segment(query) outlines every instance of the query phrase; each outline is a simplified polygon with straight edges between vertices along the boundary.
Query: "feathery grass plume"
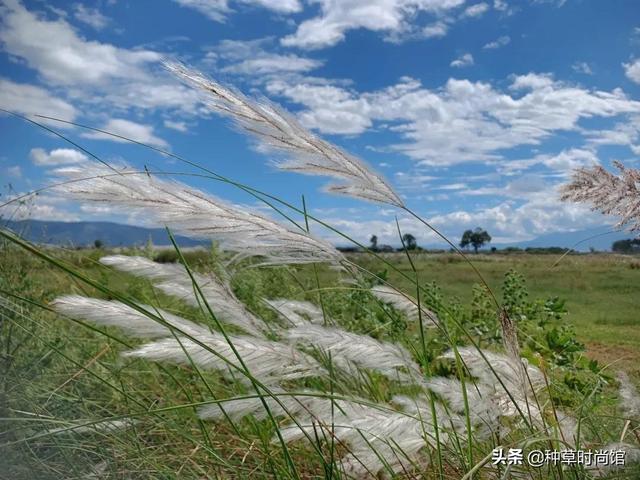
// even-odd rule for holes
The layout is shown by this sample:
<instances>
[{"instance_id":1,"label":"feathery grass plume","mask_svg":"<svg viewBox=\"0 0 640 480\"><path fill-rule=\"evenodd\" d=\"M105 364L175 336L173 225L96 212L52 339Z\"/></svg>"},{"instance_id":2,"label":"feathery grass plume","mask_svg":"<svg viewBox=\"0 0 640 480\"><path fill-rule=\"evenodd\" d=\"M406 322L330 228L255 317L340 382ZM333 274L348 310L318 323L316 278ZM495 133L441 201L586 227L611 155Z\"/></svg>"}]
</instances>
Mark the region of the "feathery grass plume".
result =
<instances>
[{"instance_id":1,"label":"feathery grass plume","mask_svg":"<svg viewBox=\"0 0 640 480\"><path fill-rule=\"evenodd\" d=\"M175 181L161 180L147 173L136 172L126 168L120 170L120 174L100 165L87 164L82 166L57 169L56 173L72 181L55 187L62 193L81 200L106 203L124 210L144 214L146 218L167 226L188 237L219 240L230 250L237 252L242 256L255 256L264 257L264 264L299 264L320 262L339 263L344 257L328 242L316 238L301 230L293 231L270 219L232 206L217 198Z\"/></svg>"},{"instance_id":2,"label":"feathery grass plume","mask_svg":"<svg viewBox=\"0 0 640 480\"><path fill-rule=\"evenodd\" d=\"M316 376L323 376L327 373L314 358L287 345L280 343L247 336L229 336L231 342L251 374L265 385L276 385L284 381ZM165 361L188 365L192 363L202 368L221 371L232 379L237 379L247 384L249 380L246 376L236 377L237 372L229 364L241 368L236 355L223 335L216 333L198 336L198 341L207 346L207 348L184 337L167 338L145 344L138 348L122 353L127 357L143 358L154 362Z\"/></svg>"},{"instance_id":3,"label":"feathery grass plume","mask_svg":"<svg viewBox=\"0 0 640 480\"><path fill-rule=\"evenodd\" d=\"M296 344L302 344L314 347L325 353L330 353L332 360L337 368L349 372L357 372L358 368L363 368L376 371L391 379L407 383L418 383L422 376L420 369L411 357L410 353L400 345L379 341L371 337L354 333L335 327L325 327L318 325L307 324L287 330L284 334L288 340Z\"/></svg>"},{"instance_id":4,"label":"feathery grass plume","mask_svg":"<svg viewBox=\"0 0 640 480\"><path fill-rule=\"evenodd\" d=\"M64 427L46 430L44 433L49 434L61 434L68 433L72 434L77 433L112 433L129 428L138 423L138 421L134 419L125 419L109 420L91 423L91 420L83 421L76 421L74 424Z\"/></svg>"},{"instance_id":5,"label":"feathery grass plume","mask_svg":"<svg viewBox=\"0 0 640 480\"><path fill-rule=\"evenodd\" d=\"M153 361L171 361L184 364L192 363L203 368L219 370L233 377L234 372L229 363L239 367L236 355L223 335L212 331L207 328L166 312L149 307L144 307L146 311L154 312L167 323L187 335L208 346L210 350L183 336L167 338L171 336L171 330L147 315L117 301L107 301L72 295L58 298L51 304L55 310L72 318L87 320L99 325L118 327L130 335L141 338L161 338L157 341L145 344L136 349L123 353L123 356L143 358ZM253 376L270 384L276 384L281 381L312 376L322 375L326 372L315 359L285 344L244 336L230 336L231 341ZM243 376L242 381L249 380Z\"/></svg>"},{"instance_id":6,"label":"feathery grass plume","mask_svg":"<svg viewBox=\"0 0 640 480\"><path fill-rule=\"evenodd\" d=\"M420 317L417 302L407 295L387 285L379 285L371 288L370 292L382 302L390 304L397 310L404 313L410 321L417 321ZM437 327L440 321L435 313L421 306L420 310L422 314L423 323L425 327Z\"/></svg>"},{"instance_id":7,"label":"feathery grass plume","mask_svg":"<svg viewBox=\"0 0 640 480\"><path fill-rule=\"evenodd\" d=\"M204 93L204 101L214 110L232 119L241 131L254 137L263 149L282 152L289 158L276 162L279 168L304 174L330 176L345 181L345 183L326 187L328 191L361 199L403 207L403 202L384 179L358 158L348 154L336 146L318 137L302 126L298 121L268 100L252 100L234 89L226 87L196 71L176 63L165 63L166 68L182 80Z\"/></svg>"},{"instance_id":8,"label":"feathery grass plume","mask_svg":"<svg viewBox=\"0 0 640 480\"><path fill-rule=\"evenodd\" d=\"M520 363L520 351L517 333L517 326L515 321L503 307L499 314L503 345L507 354L513 358L515 362Z\"/></svg>"},{"instance_id":9,"label":"feathery grass plume","mask_svg":"<svg viewBox=\"0 0 640 480\"><path fill-rule=\"evenodd\" d=\"M640 448L633 445L621 442L613 442L604 446L598 450L605 451L620 451L624 452L624 465L614 465L609 459L607 455L607 460L597 458L599 459L594 464L586 466L587 471L593 478L609 477L614 472L624 469L631 464L640 462ZM628 476L624 475L619 477L617 476L614 478L632 478Z\"/></svg>"},{"instance_id":10,"label":"feathery grass plume","mask_svg":"<svg viewBox=\"0 0 640 480\"><path fill-rule=\"evenodd\" d=\"M388 467L395 472L408 471L412 470L419 452L428 446L433 435L433 427L426 416L420 419L405 413L394 411L387 406L376 407L364 404L356 399L352 400L335 399L333 408L330 399L317 399L296 416L299 424L282 428L283 439L289 442L303 438L305 432L311 436L320 427L328 430L333 424L333 432L339 442L349 447L349 453L340 459L341 466L347 476L357 478L374 478L382 470ZM440 437L446 442L446 433L442 432ZM428 459L424 455L424 463Z\"/></svg>"},{"instance_id":11,"label":"feathery grass plume","mask_svg":"<svg viewBox=\"0 0 640 480\"><path fill-rule=\"evenodd\" d=\"M619 371L617 377L619 384L620 407L627 420L631 420L640 421L640 396L637 390L630 380L628 376L625 372Z\"/></svg>"},{"instance_id":12,"label":"feathery grass plume","mask_svg":"<svg viewBox=\"0 0 640 480\"><path fill-rule=\"evenodd\" d=\"M310 324L322 324L324 321L324 316L321 310L316 306L310 302L284 299L263 299L264 303L275 311L292 326L298 327Z\"/></svg>"},{"instance_id":13,"label":"feathery grass plume","mask_svg":"<svg viewBox=\"0 0 640 480\"><path fill-rule=\"evenodd\" d=\"M221 321L237 326L246 332L256 336L261 336L266 326L262 320L252 314L236 297L229 286L228 282L224 282L213 275L204 275L192 272L193 281L183 265L175 264L161 264L139 256L114 255L101 258L99 262L125 272L154 281L157 288L167 294L178 298L195 307L199 307L201 302L192 283L195 281L200 289L208 305Z\"/></svg>"},{"instance_id":14,"label":"feathery grass plume","mask_svg":"<svg viewBox=\"0 0 640 480\"><path fill-rule=\"evenodd\" d=\"M612 174L600 166L577 169L574 173L572 181L561 188L561 200L590 204L593 209L607 215L614 215L621 218L617 226L621 228L626 226L632 231L640 231L640 170L626 167L619 162L613 161L614 165L620 172L619 176Z\"/></svg>"},{"instance_id":15,"label":"feathery grass plume","mask_svg":"<svg viewBox=\"0 0 640 480\"><path fill-rule=\"evenodd\" d=\"M232 421L238 421L248 416L252 416L257 420L265 420L268 416L263 401L267 402L269 409L274 416L279 417L287 417L290 415L294 415L304 408L304 399L310 397L288 395L285 391L277 387L272 387L269 392L273 395L267 396L265 395L262 400L256 396L248 398L227 400L219 403L203 406L198 409L198 415L202 420L223 421L229 419ZM273 397L278 396L279 404Z\"/></svg>"},{"instance_id":16,"label":"feathery grass plume","mask_svg":"<svg viewBox=\"0 0 640 480\"><path fill-rule=\"evenodd\" d=\"M493 394L492 388L482 384L475 385L471 382L465 383L469 416L477 439L486 439L493 433L500 433L500 418L503 413ZM462 382L456 379L444 377L432 377L425 382L424 386L446 401L451 413L466 415L466 410ZM458 423L458 432L466 434L466 423L461 419Z\"/></svg>"},{"instance_id":17,"label":"feathery grass plume","mask_svg":"<svg viewBox=\"0 0 640 480\"><path fill-rule=\"evenodd\" d=\"M571 415L563 410L556 408L555 413L557 417L557 421L558 437L562 439L571 446L575 446L577 441L578 427L578 421ZM542 423L538 426L542 427Z\"/></svg>"},{"instance_id":18,"label":"feathery grass plume","mask_svg":"<svg viewBox=\"0 0 640 480\"><path fill-rule=\"evenodd\" d=\"M77 320L86 320L98 325L105 326L118 327L130 335L139 338L159 338L171 336L171 331L168 327L139 311L118 301L109 301L75 295L69 295L56 298L51 305L57 312ZM154 313L172 327L188 335L196 338L211 333L208 328L162 310L150 306L140 305L144 310Z\"/></svg>"},{"instance_id":19,"label":"feathery grass plume","mask_svg":"<svg viewBox=\"0 0 640 480\"><path fill-rule=\"evenodd\" d=\"M477 378L476 384L488 393L488 399L495 408L495 412L504 417L516 417L522 412L526 413L535 423L542 424L542 414L535 400L534 394L545 387L543 373L534 366L528 364L525 359L515 359L511 356L498 354L487 350L482 351L486 360L475 347L459 347L458 352L464 364L472 375ZM455 359L455 352L451 350L444 353L440 358ZM489 368L487 361L491 366L495 373ZM496 379L496 373L501 380ZM475 388L471 386L469 390Z\"/></svg>"}]
</instances>

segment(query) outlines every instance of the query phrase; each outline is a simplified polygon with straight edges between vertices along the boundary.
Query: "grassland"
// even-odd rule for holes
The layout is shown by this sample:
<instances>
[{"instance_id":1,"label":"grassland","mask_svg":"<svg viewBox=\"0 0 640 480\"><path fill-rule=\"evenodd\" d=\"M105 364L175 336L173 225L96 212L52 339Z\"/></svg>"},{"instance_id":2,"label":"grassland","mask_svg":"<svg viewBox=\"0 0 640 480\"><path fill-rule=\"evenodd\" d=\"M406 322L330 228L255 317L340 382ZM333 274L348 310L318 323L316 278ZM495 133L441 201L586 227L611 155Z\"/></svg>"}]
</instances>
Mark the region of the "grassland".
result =
<instances>
[{"instance_id":1,"label":"grassland","mask_svg":"<svg viewBox=\"0 0 640 480\"><path fill-rule=\"evenodd\" d=\"M554 267L559 256L542 254L486 255L470 255L470 257L491 288L498 293L506 272L513 268L525 276L531 297L543 298L555 295L565 300L568 313L565 321L575 326L578 339L586 343L594 357L606 361L620 360L636 374L640 373L640 291L640 257L611 254L583 254L566 256ZM471 297L471 287L479 280L466 262L457 255L449 254L423 254L416 256L414 260L422 282L434 281L440 286L447 297L458 297L463 304L468 304ZM410 266L404 254L389 254L387 258L407 274L411 272ZM354 260L372 271L380 271L383 267L378 262L363 255L356 255ZM389 270L389 279L394 284L409 290L408 282L400 275Z\"/></svg>"},{"instance_id":2,"label":"grassland","mask_svg":"<svg viewBox=\"0 0 640 480\"><path fill-rule=\"evenodd\" d=\"M160 367L140 361L125 362L118 356L123 347L116 340L77 326L43 309L26 304L23 312L14 316L15 323L0 323L1 364L4 384L0 394L0 418L20 416L22 421L0 429L0 478L80 478L92 469L105 478L253 478L284 477L278 446L268 441L274 434L266 422L245 422L238 426L210 428L196 421L192 408L172 410L173 406L228 396L234 387L215 374L205 374L205 389L199 377L187 367ZM555 256L522 254L514 255L472 255L472 261L499 297L505 273L513 268L526 276L530 297L564 297L569 314L562 320L576 326L577 338L588 345L588 354L606 363L612 362L638 379L640 361L640 271L637 257L599 254L566 256L554 269ZM13 247L0 249L0 288L44 306L58 295L69 293L96 295L96 290L71 277L68 273ZM169 297L156 296L149 283L109 271L97 264L97 259L110 252L102 250L61 251L52 249L49 253L110 288L177 313L196 315ZM271 298L314 290L317 280L310 266L260 271L252 269L239 273L240 280L234 283L240 297L253 311L260 310L259 297ZM436 282L448 300L458 298L465 309L470 304L472 287L479 281L467 263L453 254L418 254L413 257L421 283ZM130 415L131 411L156 412L142 416L138 428L113 435L103 431L80 443L64 435L37 439L45 424L49 429L58 426L55 419L78 420ZM386 268L389 281L410 293L410 282L378 260L356 253L349 258L367 270L381 274ZM291 450L303 478L321 478L310 473L323 470L306 447L297 445ZM334 271L319 268L319 284L328 292L345 288ZM200 270L215 268L216 260L206 251L188 254L189 264ZM411 267L403 254L386 254L383 259L409 275ZM619 431L621 422L613 421L599 426L604 430ZM375 398L386 393L376 387L363 393ZM449 478L459 478L459 471L445 464ZM22 439L36 437L25 446ZM5 440L16 447L3 448ZM69 464L78 470L69 475Z\"/></svg>"}]
</instances>

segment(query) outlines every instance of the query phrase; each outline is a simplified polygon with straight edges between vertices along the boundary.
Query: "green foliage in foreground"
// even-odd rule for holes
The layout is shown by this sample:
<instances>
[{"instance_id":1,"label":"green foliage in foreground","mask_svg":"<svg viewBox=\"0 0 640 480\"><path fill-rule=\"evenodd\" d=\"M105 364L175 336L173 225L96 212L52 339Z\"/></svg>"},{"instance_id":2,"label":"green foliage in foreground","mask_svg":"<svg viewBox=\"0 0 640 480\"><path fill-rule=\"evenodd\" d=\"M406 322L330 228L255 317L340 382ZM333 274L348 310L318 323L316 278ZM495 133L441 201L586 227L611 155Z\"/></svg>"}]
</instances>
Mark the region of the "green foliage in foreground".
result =
<instances>
[{"instance_id":1,"label":"green foliage in foreground","mask_svg":"<svg viewBox=\"0 0 640 480\"><path fill-rule=\"evenodd\" d=\"M0 250L0 289L10 301L0 308L0 459L0 478L290 478L279 445L271 441L275 429L269 422L246 419L241 422L214 425L197 420L194 404L248 393L218 375L183 367L123 359L118 355L128 341L115 329L100 333L54 315L45 308L55 296L72 292L94 297L100 293L41 260L7 245ZM624 425L617 412L615 382L601 365L584 357L584 347L568 324L566 302L552 295L532 299L521 274L511 269L502 277L501 302L518 324L522 354L546 373L555 405L580 415L587 446L618 440ZM236 295L254 312L268 319L275 315L259 299L280 297L303 299L322 305L329 316L345 329L403 343L412 351L427 370L445 375L455 373L450 366L432 361L450 347L440 334L430 331L424 352L419 347L419 331L393 308L375 301L366 290L341 286L319 288L312 267L279 267L275 268L247 268L237 272L232 282ZM430 280L422 283L425 293L421 301L447 323L455 343L466 344L464 331L470 332L482 348L500 349L502 341L495 308L483 286L471 285L465 301L448 294L441 283ZM78 270L105 285L110 292L126 294L143 302L208 322L201 313L153 290L148 282L100 268L95 261L105 252L53 252ZM322 464L306 442L294 444L290 452L301 478L335 477L338 473ZM457 451L446 452L441 471L433 458L424 478L461 478L466 460L465 438ZM130 429L46 434L47 430L69 427L101 419L134 418L137 422ZM386 401L395 393L393 384L372 374L348 389L370 399ZM192 255L188 263L202 272L218 268L219 254L214 251L209 255ZM501 439L472 445L472 464L481 460ZM340 389L341 378L337 375L330 386L310 379L307 388ZM550 471L551 478L582 478L581 471ZM322 285L334 285L324 281L335 274L322 268L318 273ZM623 475L611 478L638 478L639 471L630 469ZM385 279L393 275L377 267L378 277ZM5 294L13 294L30 301L23 301ZM167 253L161 260L171 261Z\"/></svg>"}]
</instances>

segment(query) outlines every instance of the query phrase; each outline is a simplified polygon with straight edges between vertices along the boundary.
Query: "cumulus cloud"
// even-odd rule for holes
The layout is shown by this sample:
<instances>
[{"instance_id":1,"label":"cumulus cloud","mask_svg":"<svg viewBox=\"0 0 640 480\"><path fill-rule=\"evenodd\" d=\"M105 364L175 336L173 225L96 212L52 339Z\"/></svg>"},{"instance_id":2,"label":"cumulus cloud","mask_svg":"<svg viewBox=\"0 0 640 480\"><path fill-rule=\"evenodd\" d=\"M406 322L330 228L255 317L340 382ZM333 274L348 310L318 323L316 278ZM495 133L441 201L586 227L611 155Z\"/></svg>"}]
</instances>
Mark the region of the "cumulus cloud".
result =
<instances>
[{"instance_id":1,"label":"cumulus cloud","mask_svg":"<svg viewBox=\"0 0 640 480\"><path fill-rule=\"evenodd\" d=\"M483 15L489 10L489 4L482 2L470 6L465 9L462 16L465 17L479 17Z\"/></svg>"},{"instance_id":2,"label":"cumulus cloud","mask_svg":"<svg viewBox=\"0 0 640 480\"><path fill-rule=\"evenodd\" d=\"M0 47L13 58L18 59L39 73L42 79L58 91L65 91L75 104L84 104L93 111L114 107L121 109L174 109L193 114L197 111L198 97L196 93L176 81L158 67L158 61L163 57L160 53L146 49L123 49L110 44L83 39L63 17L51 20L28 10L18 0L5 0L0 7ZM61 109L62 113L69 112L69 107ZM37 95L36 91L31 89L32 96Z\"/></svg>"},{"instance_id":3,"label":"cumulus cloud","mask_svg":"<svg viewBox=\"0 0 640 480\"><path fill-rule=\"evenodd\" d=\"M611 129L590 130L584 131L584 135L588 138L588 142L592 145L598 146L603 145L619 145L628 146L635 155L640 155L640 116L633 115L624 122L618 122Z\"/></svg>"},{"instance_id":4,"label":"cumulus cloud","mask_svg":"<svg viewBox=\"0 0 640 480\"><path fill-rule=\"evenodd\" d=\"M182 121L181 121L164 120L163 125L167 128L178 131L183 133L188 131L188 127L186 123Z\"/></svg>"},{"instance_id":5,"label":"cumulus cloud","mask_svg":"<svg viewBox=\"0 0 640 480\"><path fill-rule=\"evenodd\" d=\"M581 131L580 120L597 117L607 118L625 114L640 114L640 102L633 100L618 89L609 92L589 89L563 83L548 75L534 73L513 77L507 91L498 90L488 83L450 79L439 89L426 89L416 80L405 78L394 86L371 92L360 93L334 85L316 85L299 81L294 84L281 80L267 84L268 93L285 97L306 107L298 115L306 125L326 133L359 134L372 127L375 122L391 122L390 129L402 138L404 142L396 144L393 148L424 164L435 165L449 165L466 162L493 162L501 160L504 150L525 145L537 145L558 131Z\"/></svg>"},{"instance_id":6,"label":"cumulus cloud","mask_svg":"<svg viewBox=\"0 0 640 480\"><path fill-rule=\"evenodd\" d=\"M510 37L505 35L506 36L502 36L495 40L484 45L482 49L497 49L507 45L511 42L511 38Z\"/></svg>"},{"instance_id":7,"label":"cumulus cloud","mask_svg":"<svg viewBox=\"0 0 640 480\"><path fill-rule=\"evenodd\" d=\"M34 164L40 166L54 166L79 163L87 160L87 156L75 149L61 148L52 150L49 152L41 148L32 148L29 155Z\"/></svg>"},{"instance_id":8,"label":"cumulus cloud","mask_svg":"<svg viewBox=\"0 0 640 480\"><path fill-rule=\"evenodd\" d=\"M473 65L474 64L474 60L473 56L469 53L465 53L450 63L450 66L456 68L461 68Z\"/></svg>"},{"instance_id":9,"label":"cumulus cloud","mask_svg":"<svg viewBox=\"0 0 640 480\"><path fill-rule=\"evenodd\" d=\"M304 73L322 66L323 62L319 60L303 57L295 54L274 52L266 50L273 43L272 38L264 38L248 41L224 40L217 45L209 54L210 61L214 62L222 72L239 75L254 76L263 76L273 74Z\"/></svg>"},{"instance_id":10,"label":"cumulus cloud","mask_svg":"<svg viewBox=\"0 0 640 480\"><path fill-rule=\"evenodd\" d=\"M0 107L4 109L25 115L39 114L53 116L69 121L73 121L78 114L77 110L70 104L63 100L54 96L46 90L36 86L14 82L7 79L0 78ZM38 119L41 123L48 123L44 120ZM60 127L59 123L55 124Z\"/></svg>"},{"instance_id":11,"label":"cumulus cloud","mask_svg":"<svg viewBox=\"0 0 640 480\"><path fill-rule=\"evenodd\" d=\"M173 0L182 6L196 10L210 19L217 22L224 22L227 16L233 11L229 4L232 3L228 0ZM261 7L279 13L294 13L299 12L302 8L301 3L297 0L242 0L234 3Z\"/></svg>"},{"instance_id":12,"label":"cumulus cloud","mask_svg":"<svg viewBox=\"0 0 640 480\"><path fill-rule=\"evenodd\" d=\"M104 15L96 8L88 7L79 3L74 5L73 12L74 17L79 21L97 30L100 30L104 28L110 23L110 19Z\"/></svg>"},{"instance_id":13,"label":"cumulus cloud","mask_svg":"<svg viewBox=\"0 0 640 480\"><path fill-rule=\"evenodd\" d=\"M49 81L62 85L105 82L115 78L129 79L143 76L143 68L146 63L159 61L160 57L158 53L146 50L131 51L94 41L87 41L80 37L63 18L50 22L29 11L16 0L5 0L4 6L0 7L2 22L0 29L0 43L6 52L23 59L28 65L36 70Z\"/></svg>"},{"instance_id":14,"label":"cumulus cloud","mask_svg":"<svg viewBox=\"0 0 640 480\"><path fill-rule=\"evenodd\" d=\"M124 119L110 119L101 128L102 130L134 140L138 142L162 148L168 148L168 143L154 134L154 130L152 126L138 123ZM123 143L128 141L98 132L88 132L81 135L86 138L106 140Z\"/></svg>"},{"instance_id":15,"label":"cumulus cloud","mask_svg":"<svg viewBox=\"0 0 640 480\"><path fill-rule=\"evenodd\" d=\"M282 39L282 45L310 49L317 49L332 46L344 40L347 31L357 29L364 29L398 35L412 30L408 20L422 12L435 16L440 16L464 4L464 0L344 0L339 2L332 0L317 0L321 7L320 15L304 21L299 25L295 33Z\"/></svg>"},{"instance_id":16,"label":"cumulus cloud","mask_svg":"<svg viewBox=\"0 0 640 480\"><path fill-rule=\"evenodd\" d=\"M636 83L640 84L640 58L633 60L629 63L623 63L623 67L625 71L625 75L632 81Z\"/></svg>"},{"instance_id":17,"label":"cumulus cloud","mask_svg":"<svg viewBox=\"0 0 640 480\"><path fill-rule=\"evenodd\" d=\"M428 25L424 27L422 31L422 35L426 38L437 38L446 36L448 32L449 27L447 23L443 21L439 21Z\"/></svg>"}]
</instances>

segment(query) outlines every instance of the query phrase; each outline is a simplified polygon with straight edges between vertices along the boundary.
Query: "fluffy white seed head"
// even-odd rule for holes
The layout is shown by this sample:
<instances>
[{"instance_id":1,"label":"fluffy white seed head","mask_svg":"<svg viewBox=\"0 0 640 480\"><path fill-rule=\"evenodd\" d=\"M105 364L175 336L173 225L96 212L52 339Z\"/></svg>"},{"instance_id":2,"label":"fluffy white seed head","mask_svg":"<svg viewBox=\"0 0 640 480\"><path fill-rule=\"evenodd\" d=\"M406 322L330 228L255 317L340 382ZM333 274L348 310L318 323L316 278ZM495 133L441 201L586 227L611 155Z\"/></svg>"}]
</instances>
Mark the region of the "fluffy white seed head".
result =
<instances>
[{"instance_id":1,"label":"fluffy white seed head","mask_svg":"<svg viewBox=\"0 0 640 480\"><path fill-rule=\"evenodd\" d=\"M276 385L285 381L314 376L323 376L326 372L315 359L285 344L246 336L232 336L230 340L252 376L265 384ZM248 384L249 380L241 371L228 364L241 368L241 364L227 341L221 334L213 333L197 338L205 347L186 338L168 338L146 344L136 349L123 353L128 357L143 358L152 361L165 361L187 365L192 363L204 369L217 370L231 377Z\"/></svg>"},{"instance_id":2,"label":"fluffy white seed head","mask_svg":"<svg viewBox=\"0 0 640 480\"><path fill-rule=\"evenodd\" d=\"M57 173L69 181L56 187L61 193L80 200L104 203L130 213L134 212L145 216L147 220L167 226L177 232L192 238L220 240L225 247L241 256L255 256L264 257L264 264L295 264L321 262L338 263L344 258L333 246L298 229L290 229L270 219L230 205L219 199L175 181L162 180L146 173L142 173L126 168L119 170L119 174L108 168L100 165L87 164L79 166L57 169Z\"/></svg>"},{"instance_id":3,"label":"fluffy white seed head","mask_svg":"<svg viewBox=\"0 0 640 480\"><path fill-rule=\"evenodd\" d=\"M358 158L346 153L334 145L318 137L305 128L290 115L267 100L258 101L250 99L233 89L224 86L206 77L202 74L179 64L170 63L165 66L177 76L203 93L203 99L213 110L232 119L241 131L255 138L263 150L277 151L286 155L287 159L276 164L279 168L304 174L328 176L343 180L344 184L328 185L327 190L334 193L350 196L370 201L385 203L402 207L404 203L383 178Z\"/></svg>"},{"instance_id":4,"label":"fluffy white seed head","mask_svg":"<svg viewBox=\"0 0 640 480\"><path fill-rule=\"evenodd\" d=\"M253 335L260 336L266 327L263 321L254 315L236 298L227 282L221 280L212 274L204 275L192 272L193 282L184 266L179 264L161 264L140 256L115 255L100 258L100 262L104 264L139 277L147 278L155 283L156 287L168 295L176 297L195 307L204 306L200 297L194 285L194 280L211 309L219 320L236 326Z\"/></svg>"},{"instance_id":5,"label":"fluffy white seed head","mask_svg":"<svg viewBox=\"0 0 640 480\"><path fill-rule=\"evenodd\" d=\"M310 302L284 299L264 299L264 302L275 311L290 325L299 327L309 323L318 324L322 324L324 320L323 312L316 306Z\"/></svg>"},{"instance_id":6,"label":"fluffy white seed head","mask_svg":"<svg viewBox=\"0 0 640 480\"><path fill-rule=\"evenodd\" d=\"M386 285L379 285L371 288L371 293L382 302L390 304L397 310L404 313L410 321L418 321L421 315L424 327L437 327L440 321L436 314L422 305L418 311L417 301L413 299L409 296L393 288Z\"/></svg>"},{"instance_id":7,"label":"fluffy white seed head","mask_svg":"<svg viewBox=\"0 0 640 480\"><path fill-rule=\"evenodd\" d=\"M171 336L171 329L150 316L118 301L109 301L75 295L67 295L55 299L51 305L57 312L75 319L89 321L94 324L102 326L117 327L134 337L143 338L158 338ZM185 334L194 337L205 335L211 332L208 328L167 312L150 306L140 305L142 309L159 318L172 327Z\"/></svg>"},{"instance_id":8,"label":"fluffy white seed head","mask_svg":"<svg viewBox=\"0 0 640 480\"><path fill-rule=\"evenodd\" d=\"M617 376L619 383L620 408L624 415L625 419L639 421L640 419L640 395L626 373L621 371Z\"/></svg>"},{"instance_id":9,"label":"fluffy white seed head","mask_svg":"<svg viewBox=\"0 0 640 480\"><path fill-rule=\"evenodd\" d=\"M339 328L308 324L285 331L286 338L293 343L309 345L331 355L332 360L338 368L353 372L359 368L363 368L379 372L391 379L413 384L420 379L422 375L418 366L413 360L409 352L400 345L379 341L368 336L352 333Z\"/></svg>"}]
</instances>

